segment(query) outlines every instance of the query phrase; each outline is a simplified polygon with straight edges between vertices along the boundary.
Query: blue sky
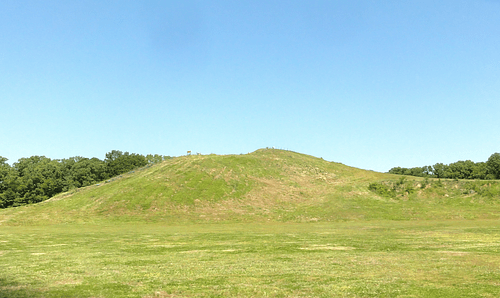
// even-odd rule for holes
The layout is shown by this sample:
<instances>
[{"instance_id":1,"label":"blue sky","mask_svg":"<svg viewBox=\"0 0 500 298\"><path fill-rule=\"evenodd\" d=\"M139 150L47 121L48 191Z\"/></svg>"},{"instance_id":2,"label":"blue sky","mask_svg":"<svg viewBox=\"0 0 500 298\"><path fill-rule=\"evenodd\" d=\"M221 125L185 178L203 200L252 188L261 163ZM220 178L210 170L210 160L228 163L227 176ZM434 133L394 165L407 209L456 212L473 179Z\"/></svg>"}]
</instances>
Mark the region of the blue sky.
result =
<instances>
[{"instance_id":1,"label":"blue sky","mask_svg":"<svg viewBox=\"0 0 500 298\"><path fill-rule=\"evenodd\" d=\"M500 1L488 0L350 1L219 1L36 1L2 0L0 5L0 154L13 162L24 156L43 155L55 159L77 156L104 158L106 152L117 150L143 154L154 153L173 156L183 155L188 150L201 153L232 154L247 153L263 147L283 148L362 168L385 172L395 166L410 167L454 162L460 160L486 161L491 154L500 150Z\"/></svg>"}]
</instances>

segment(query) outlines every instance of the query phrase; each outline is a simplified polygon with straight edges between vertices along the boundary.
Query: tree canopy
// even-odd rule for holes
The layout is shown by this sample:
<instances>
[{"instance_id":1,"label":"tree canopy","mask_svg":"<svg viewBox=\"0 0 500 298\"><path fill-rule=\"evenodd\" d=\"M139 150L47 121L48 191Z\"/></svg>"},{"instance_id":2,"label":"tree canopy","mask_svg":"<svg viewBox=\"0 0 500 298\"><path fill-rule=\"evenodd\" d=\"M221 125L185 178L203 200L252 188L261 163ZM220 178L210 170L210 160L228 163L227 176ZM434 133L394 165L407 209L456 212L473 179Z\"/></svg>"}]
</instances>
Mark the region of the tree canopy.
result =
<instances>
[{"instance_id":1,"label":"tree canopy","mask_svg":"<svg viewBox=\"0 0 500 298\"><path fill-rule=\"evenodd\" d=\"M28 158L21 158L11 166L7 162L7 158L0 156L0 208L29 204L43 201L61 192L76 188L88 186L146 165L161 162L171 157L154 154L150 154L146 157L138 154L113 150L105 155L105 161L97 158L88 158L77 156L59 160L53 160L44 156L32 156Z\"/></svg>"},{"instance_id":2,"label":"tree canopy","mask_svg":"<svg viewBox=\"0 0 500 298\"><path fill-rule=\"evenodd\" d=\"M478 179L482 180L495 179L500 179L500 153L495 153L490 156L487 162L474 162L470 160L454 162L448 165L441 163L437 163L433 166L429 166L409 168L395 167L389 170L389 173L403 175L407 175L421 177L444 178L459 179Z\"/></svg>"},{"instance_id":3,"label":"tree canopy","mask_svg":"<svg viewBox=\"0 0 500 298\"><path fill-rule=\"evenodd\" d=\"M489 174L493 176L494 176L495 179L500 179L500 153L495 153L491 155L486 163L486 167Z\"/></svg>"}]
</instances>

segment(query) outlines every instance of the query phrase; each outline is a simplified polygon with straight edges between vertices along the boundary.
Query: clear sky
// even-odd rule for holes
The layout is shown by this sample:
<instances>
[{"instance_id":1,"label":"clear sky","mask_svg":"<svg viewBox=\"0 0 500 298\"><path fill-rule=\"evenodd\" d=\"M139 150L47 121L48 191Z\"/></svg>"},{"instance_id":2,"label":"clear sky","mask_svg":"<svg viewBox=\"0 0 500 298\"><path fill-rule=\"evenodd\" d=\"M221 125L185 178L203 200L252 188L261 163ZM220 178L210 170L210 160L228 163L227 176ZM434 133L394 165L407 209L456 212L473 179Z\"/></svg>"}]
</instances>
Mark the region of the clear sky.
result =
<instances>
[{"instance_id":1,"label":"clear sky","mask_svg":"<svg viewBox=\"0 0 500 298\"><path fill-rule=\"evenodd\" d=\"M107 151L118 150L144 154L183 155L189 150L202 153L231 154L247 153L266 146L287 149L356 167L384 172L395 166L410 167L454 162L460 160L486 161L490 155L500 150L500 0L411 0L371 1L365 0L313 1L274 0L148 1L50 1L1 0L0 8L0 154L12 163L23 157L42 155L55 159L77 156L104 158Z\"/></svg>"}]
</instances>

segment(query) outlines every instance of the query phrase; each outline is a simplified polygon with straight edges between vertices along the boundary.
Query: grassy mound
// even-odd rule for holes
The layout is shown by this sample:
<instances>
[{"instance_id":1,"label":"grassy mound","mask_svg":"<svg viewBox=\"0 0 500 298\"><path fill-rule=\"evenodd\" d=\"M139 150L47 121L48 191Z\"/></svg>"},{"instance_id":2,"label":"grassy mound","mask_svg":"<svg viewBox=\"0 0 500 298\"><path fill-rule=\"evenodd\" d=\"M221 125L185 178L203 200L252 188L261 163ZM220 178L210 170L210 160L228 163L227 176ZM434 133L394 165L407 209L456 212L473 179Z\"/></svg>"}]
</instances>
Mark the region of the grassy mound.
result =
<instances>
[{"instance_id":1,"label":"grassy mound","mask_svg":"<svg viewBox=\"0 0 500 298\"><path fill-rule=\"evenodd\" d=\"M496 181L429 180L365 171L302 154L278 150L259 150L248 155L206 156L184 156L135 171L89 187L62 194L39 204L0 210L0 297L316 297L499 297L500 240L498 222L500 215L500 184Z\"/></svg>"},{"instance_id":2,"label":"grassy mound","mask_svg":"<svg viewBox=\"0 0 500 298\"><path fill-rule=\"evenodd\" d=\"M270 149L262 149L246 155L202 155L178 157L150 167L146 167L98 184L58 195L51 199L36 205L0 210L0 224L9 225L115 221L190 222L222 221L237 222L271 221L294 222L390 219L403 220L413 219L500 218L500 208L497 183L482 184L460 181L439 181L408 178L362 170L310 156L289 151Z\"/></svg>"}]
</instances>

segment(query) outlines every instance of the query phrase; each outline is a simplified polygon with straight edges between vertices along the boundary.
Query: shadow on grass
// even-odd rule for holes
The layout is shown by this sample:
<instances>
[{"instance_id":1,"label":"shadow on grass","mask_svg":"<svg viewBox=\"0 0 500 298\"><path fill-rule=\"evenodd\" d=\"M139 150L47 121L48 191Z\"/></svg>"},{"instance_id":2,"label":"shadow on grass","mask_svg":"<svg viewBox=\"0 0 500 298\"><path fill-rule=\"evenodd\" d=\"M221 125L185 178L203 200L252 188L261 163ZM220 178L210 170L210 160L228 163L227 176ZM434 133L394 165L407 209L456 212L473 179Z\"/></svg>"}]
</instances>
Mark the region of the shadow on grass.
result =
<instances>
[{"instance_id":1,"label":"shadow on grass","mask_svg":"<svg viewBox=\"0 0 500 298\"><path fill-rule=\"evenodd\" d=\"M44 296L39 291L33 290L26 286L18 284L19 283L8 281L7 279L0 277L0 298L40 298Z\"/></svg>"}]
</instances>

